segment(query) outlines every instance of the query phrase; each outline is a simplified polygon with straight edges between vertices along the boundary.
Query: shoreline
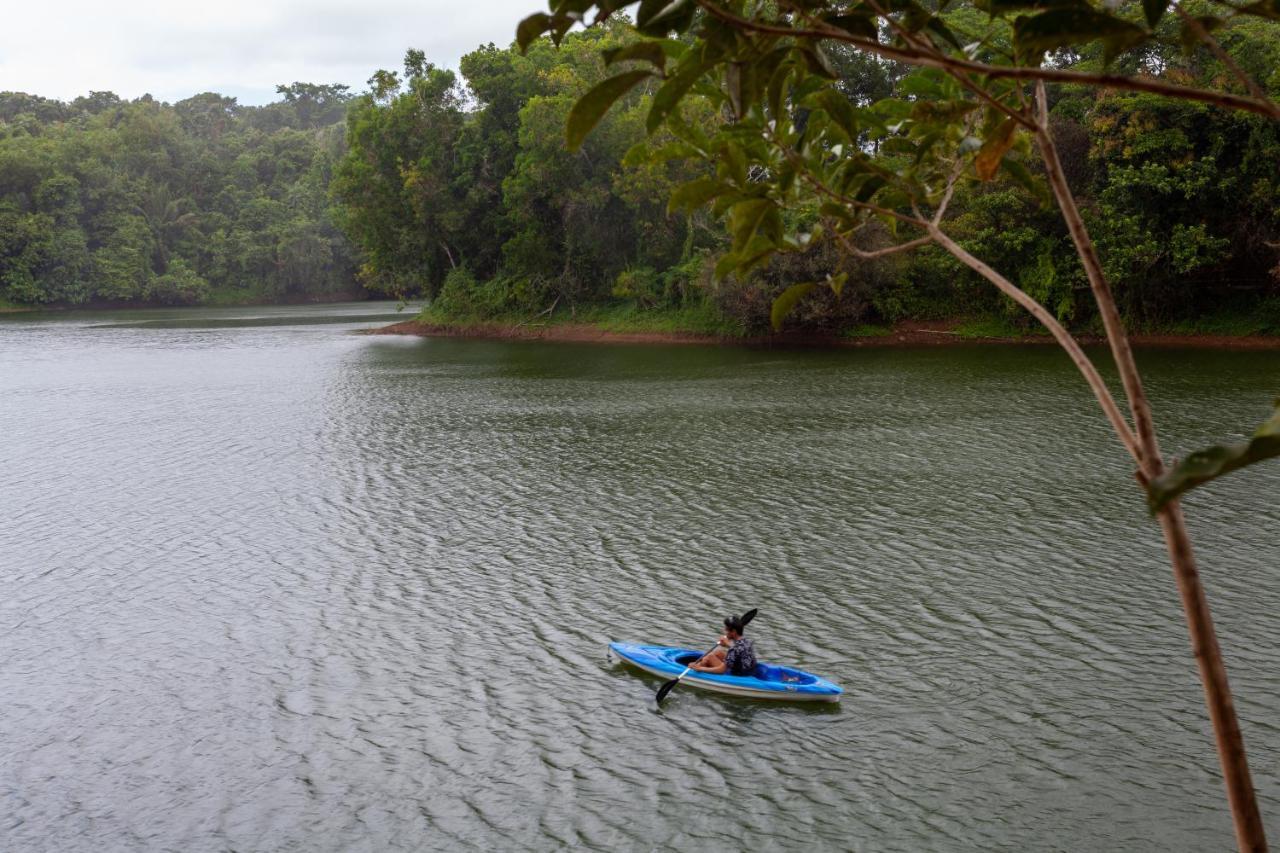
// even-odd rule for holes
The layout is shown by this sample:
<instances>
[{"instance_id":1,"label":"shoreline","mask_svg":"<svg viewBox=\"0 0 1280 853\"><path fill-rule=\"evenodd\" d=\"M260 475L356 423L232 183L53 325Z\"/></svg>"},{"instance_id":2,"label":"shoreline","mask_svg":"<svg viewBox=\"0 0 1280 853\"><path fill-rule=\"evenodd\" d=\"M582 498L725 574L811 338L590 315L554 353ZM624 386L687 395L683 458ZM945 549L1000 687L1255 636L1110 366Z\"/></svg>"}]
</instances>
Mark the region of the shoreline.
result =
<instances>
[{"instance_id":1,"label":"shoreline","mask_svg":"<svg viewBox=\"0 0 1280 853\"><path fill-rule=\"evenodd\" d=\"M115 302L93 300L80 304L52 303L32 305L0 304L0 315L34 313L66 313L88 311L178 310L207 308L211 309L253 307L296 307L312 305L327 305L351 302L380 301L392 301L388 298L372 296L367 292L349 294L335 294L319 297L282 300L260 300L254 299L204 302L188 304L165 304L127 301Z\"/></svg>"},{"instance_id":2,"label":"shoreline","mask_svg":"<svg viewBox=\"0 0 1280 853\"><path fill-rule=\"evenodd\" d=\"M885 334L853 337L818 333L785 333L750 336L732 336L672 331L617 331L586 323L564 323L529 325L501 323L445 324L409 320L362 332L369 335L383 335L612 344L646 344L727 345L751 347L840 348L878 348L989 345L1057 345L1050 335L1030 335L1015 337L988 337L963 335L956 332L954 322L901 322ZM1133 346L1148 348L1191 348L1257 350L1280 349L1280 336L1235 336L1157 333L1129 335ZM1081 335L1076 338L1082 345L1106 345L1105 339L1097 335Z\"/></svg>"}]
</instances>

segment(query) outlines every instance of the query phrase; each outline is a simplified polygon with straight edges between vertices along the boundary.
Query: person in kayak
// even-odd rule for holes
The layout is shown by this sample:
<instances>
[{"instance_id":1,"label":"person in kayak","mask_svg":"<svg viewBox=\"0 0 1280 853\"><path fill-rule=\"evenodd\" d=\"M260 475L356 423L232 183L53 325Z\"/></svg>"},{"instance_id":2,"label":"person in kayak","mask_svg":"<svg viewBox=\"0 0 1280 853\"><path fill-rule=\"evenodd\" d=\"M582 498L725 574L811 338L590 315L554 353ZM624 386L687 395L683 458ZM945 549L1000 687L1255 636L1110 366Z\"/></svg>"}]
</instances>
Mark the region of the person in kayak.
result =
<instances>
[{"instance_id":1,"label":"person in kayak","mask_svg":"<svg viewBox=\"0 0 1280 853\"><path fill-rule=\"evenodd\" d=\"M693 670L715 674L728 674L740 676L752 675L757 663L753 642L744 636L744 626L736 616L724 619L725 633L719 639L719 644L716 649L690 665Z\"/></svg>"}]
</instances>

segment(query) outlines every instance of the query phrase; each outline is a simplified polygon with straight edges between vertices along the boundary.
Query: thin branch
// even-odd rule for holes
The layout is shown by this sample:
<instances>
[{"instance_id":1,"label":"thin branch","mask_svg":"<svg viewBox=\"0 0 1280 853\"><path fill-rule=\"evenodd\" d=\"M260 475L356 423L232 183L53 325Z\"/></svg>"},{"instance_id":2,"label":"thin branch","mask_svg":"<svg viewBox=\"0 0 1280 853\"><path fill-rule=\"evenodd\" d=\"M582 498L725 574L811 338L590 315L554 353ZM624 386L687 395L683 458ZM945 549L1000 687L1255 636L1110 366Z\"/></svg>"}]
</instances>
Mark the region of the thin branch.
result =
<instances>
[{"instance_id":1,"label":"thin branch","mask_svg":"<svg viewBox=\"0 0 1280 853\"><path fill-rule=\"evenodd\" d=\"M1089 235L1065 176L1049 126L1048 101L1043 81L1037 84L1038 128L1036 135L1051 187L1087 276L1128 401L1141 453L1138 460L1143 473L1151 480L1160 475L1164 467L1150 407L1123 322L1094 245Z\"/></svg>"},{"instance_id":2,"label":"thin branch","mask_svg":"<svg viewBox=\"0 0 1280 853\"><path fill-rule=\"evenodd\" d=\"M1258 83L1247 74L1197 18L1186 11L1181 2L1174 5L1174 9L1184 23L1210 51L1220 61L1228 68L1252 95L1256 99L1270 107L1270 115L1280 120L1280 110Z\"/></svg>"},{"instance_id":3,"label":"thin branch","mask_svg":"<svg viewBox=\"0 0 1280 853\"><path fill-rule=\"evenodd\" d=\"M864 250L856 246L849 237L833 229L833 232L843 248L849 253L863 260L871 260L918 248L930 244L934 239L930 236L924 236L902 244L898 244L877 250Z\"/></svg>"},{"instance_id":4,"label":"thin branch","mask_svg":"<svg viewBox=\"0 0 1280 853\"><path fill-rule=\"evenodd\" d=\"M798 171L810 185L820 193L847 206L896 219L902 222L924 228L928 223L917 213L916 217L908 216L897 211L854 199L836 191L814 176L797 154L778 140L774 134L770 133L767 138L796 166Z\"/></svg>"},{"instance_id":5,"label":"thin branch","mask_svg":"<svg viewBox=\"0 0 1280 853\"><path fill-rule=\"evenodd\" d=\"M941 68L965 89L997 111L1013 119L1028 130L1034 130L1034 123L1029 116L1006 105L971 80L968 74L944 64ZM936 46L910 32L895 19L875 0L865 0L866 4L883 18L905 43L923 57L930 57L939 62L946 62L947 58ZM802 17L813 25L822 26L823 22L810 15L802 13Z\"/></svg>"},{"instance_id":6,"label":"thin branch","mask_svg":"<svg viewBox=\"0 0 1280 853\"><path fill-rule=\"evenodd\" d=\"M897 47L857 36L835 27L805 28L759 23L727 11L710 0L695 0L698 6L714 17L747 31L800 38L827 39L843 42L885 58L916 66L944 69L952 68L997 79L1035 80L1151 93L1184 100L1201 102L1229 109L1236 109L1274 117L1273 106L1253 98L1174 84L1156 78L1086 72L1044 67L1016 66L1000 66L949 57L924 55L915 49Z\"/></svg>"},{"instance_id":7,"label":"thin branch","mask_svg":"<svg viewBox=\"0 0 1280 853\"><path fill-rule=\"evenodd\" d=\"M964 170L966 164L963 159L957 159L956 165L947 183L945 191L932 220L932 225L937 226L941 223L960 177Z\"/></svg>"},{"instance_id":8,"label":"thin branch","mask_svg":"<svg viewBox=\"0 0 1280 853\"><path fill-rule=\"evenodd\" d=\"M1105 382L1076 340L1046 308L991 267L968 252L946 235L938 226L931 223L928 230L932 239L967 266L985 278L1034 316L1053 336L1058 343L1067 353L1090 387L1121 442L1136 462L1140 461L1142 456L1134 433L1126 421Z\"/></svg>"}]
</instances>

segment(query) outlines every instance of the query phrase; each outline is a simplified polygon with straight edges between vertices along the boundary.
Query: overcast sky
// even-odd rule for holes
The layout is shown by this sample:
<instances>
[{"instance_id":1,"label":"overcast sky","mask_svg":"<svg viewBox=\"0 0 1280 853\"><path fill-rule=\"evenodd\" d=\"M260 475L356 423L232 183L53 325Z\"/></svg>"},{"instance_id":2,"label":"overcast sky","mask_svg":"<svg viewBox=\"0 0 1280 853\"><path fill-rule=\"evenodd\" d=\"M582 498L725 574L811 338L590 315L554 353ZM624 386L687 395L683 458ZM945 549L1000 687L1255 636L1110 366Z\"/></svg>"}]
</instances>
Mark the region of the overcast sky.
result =
<instances>
[{"instance_id":1,"label":"overcast sky","mask_svg":"<svg viewBox=\"0 0 1280 853\"><path fill-rule=\"evenodd\" d=\"M15 0L7 3L0 32L0 90L21 91L65 100L95 90L110 90L130 100L146 93L170 102L209 90L235 96L244 104L261 104L275 99L275 85L295 81L349 84L358 92L377 68L399 69L406 47L421 47L433 63L457 69L458 57L489 41L504 46L513 40L516 23L525 15L545 8L545 0L223 0L192 3L187 0Z\"/></svg>"}]
</instances>

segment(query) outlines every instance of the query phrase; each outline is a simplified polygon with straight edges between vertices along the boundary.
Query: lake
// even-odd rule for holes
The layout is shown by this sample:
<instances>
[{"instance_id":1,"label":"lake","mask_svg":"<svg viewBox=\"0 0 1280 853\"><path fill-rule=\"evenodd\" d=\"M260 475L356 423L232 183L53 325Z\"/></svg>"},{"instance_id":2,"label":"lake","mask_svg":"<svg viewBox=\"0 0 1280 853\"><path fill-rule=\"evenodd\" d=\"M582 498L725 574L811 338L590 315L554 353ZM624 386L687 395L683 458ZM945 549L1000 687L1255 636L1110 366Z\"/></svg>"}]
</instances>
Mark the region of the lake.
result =
<instances>
[{"instance_id":1,"label":"lake","mask_svg":"<svg viewBox=\"0 0 1280 853\"><path fill-rule=\"evenodd\" d=\"M693 346L615 346L359 336L355 331L398 320L392 303L354 305L17 315L0 319L0 849L18 851L206 851L559 850L1227 850L1234 844L1213 743L1171 573L1123 452L1066 357L1045 346L801 351ZM1227 477L1185 501L1271 836L1280 829L1280 462ZM845 686L839 706L759 705L678 687L659 710L651 699L658 682L606 658L610 639L710 647L726 614L760 608L750 631L762 659L804 667ZM1140 354L1168 454L1240 436L1263 420L1280 385L1280 352L1144 351Z\"/></svg>"}]
</instances>

